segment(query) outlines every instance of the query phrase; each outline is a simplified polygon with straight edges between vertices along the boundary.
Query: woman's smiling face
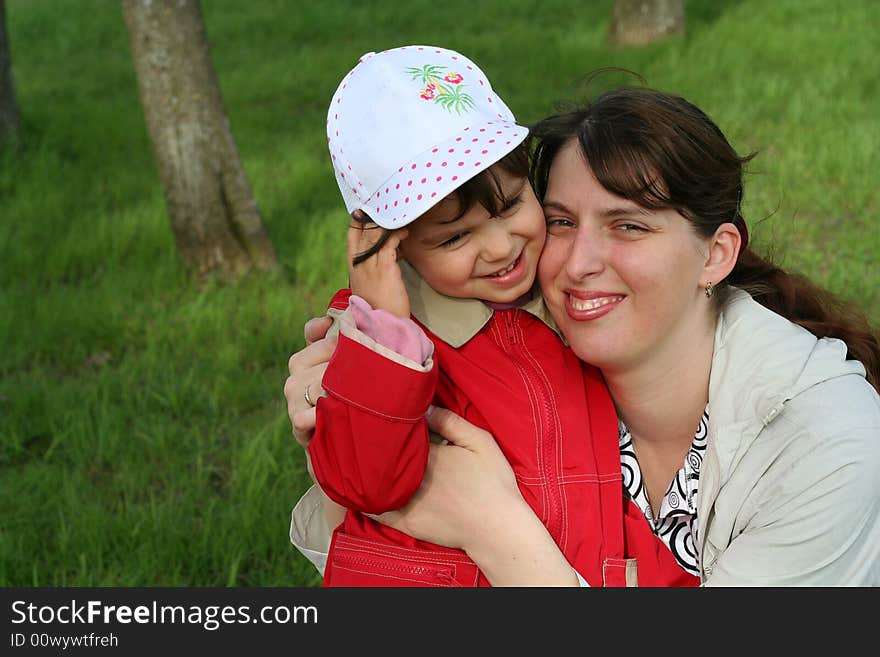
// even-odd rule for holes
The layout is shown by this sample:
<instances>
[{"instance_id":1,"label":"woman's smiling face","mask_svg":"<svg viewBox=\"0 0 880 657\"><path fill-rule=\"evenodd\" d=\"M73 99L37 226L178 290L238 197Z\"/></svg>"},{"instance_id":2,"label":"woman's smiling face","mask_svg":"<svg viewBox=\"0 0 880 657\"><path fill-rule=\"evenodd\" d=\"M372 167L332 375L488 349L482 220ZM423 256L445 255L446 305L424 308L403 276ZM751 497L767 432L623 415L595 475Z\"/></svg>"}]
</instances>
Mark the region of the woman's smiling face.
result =
<instances>
[{"instance_id":1,"label":"woman's smiling face","mask_svg":"<svg viewBox=\"0 0 880 657\"><path fill-rule=\"evenodd\" d=\"M596 179L581 152L577 140L573 139L559 151L550 169L544 205L548 236L537 272L548 307L577 356L603 369L622 370L660 358L685 357L695 331L705 330L708 305L703 291L708 242L696 234L689 222L673 209L649 210L605 190Z\"/></svg>"}]
</instances>

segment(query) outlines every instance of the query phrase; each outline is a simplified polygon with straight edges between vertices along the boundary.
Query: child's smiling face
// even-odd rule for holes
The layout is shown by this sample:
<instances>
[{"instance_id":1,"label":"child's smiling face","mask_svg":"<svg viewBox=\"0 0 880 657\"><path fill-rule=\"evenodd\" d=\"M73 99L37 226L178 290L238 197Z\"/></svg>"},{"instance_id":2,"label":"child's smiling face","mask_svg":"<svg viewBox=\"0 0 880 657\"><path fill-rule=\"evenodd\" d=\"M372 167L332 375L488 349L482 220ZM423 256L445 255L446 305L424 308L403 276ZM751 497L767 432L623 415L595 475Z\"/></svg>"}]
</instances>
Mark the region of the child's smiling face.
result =
<instances>
[{"instance_id":1,"label":"child's smiling face","mask_svg":"<svg viewBox=\"0 0 880 657\"><path fill-rule=\"evenodd\" d=\"M495 171L505 202L500 215L494 216L477 202L457 219L460 209L454 196L446 198L421 216L408 227L409 233L400 246L400 253L419 273L433 289L447 296L458 298L474 298L497 303L512 302L530 290L536 276L537 266L546 235L543 211L527 179L515 176L496 166Z\"/></svg>"}]
</instances>

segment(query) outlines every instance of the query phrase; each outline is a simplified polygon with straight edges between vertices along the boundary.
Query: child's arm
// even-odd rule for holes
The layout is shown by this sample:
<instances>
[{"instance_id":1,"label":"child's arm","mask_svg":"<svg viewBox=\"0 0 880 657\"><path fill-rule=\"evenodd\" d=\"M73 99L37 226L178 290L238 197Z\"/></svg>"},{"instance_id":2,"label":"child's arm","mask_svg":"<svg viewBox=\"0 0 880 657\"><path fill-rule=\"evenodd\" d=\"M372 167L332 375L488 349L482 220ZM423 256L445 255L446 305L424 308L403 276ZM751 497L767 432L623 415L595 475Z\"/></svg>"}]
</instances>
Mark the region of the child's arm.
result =
<instances>
[{"instance_id":1,"label":"child's arm","mask_svg":"<svg viewBox=\"0 0 880 657\"><path fill-rule=\"evenodd\" d=\"M401 507L419 486L426 466L429 440L424 414L433 399L437 374L432 358L434 346L412 320L398 318L385 311L372 309L359 297L352 297L349 307L338 316L339 340L321 383L328 396L320 398L316 411L316 431L308 447L315 479L329 498L347 508L370 513L377 513ZM343 292L335 296L332 306L338 309L349 301Z\"/></svg>"},{"instance_id":2,"label":"child's arm","mask_svg":"<svg viewBox=\"0 0 880 657\"><path fill-rule=\"evenodd\" d=\"M426 465L428 450L428 435L423 416L433 397L437 374L430 359L434 347L418 326L409 319L409 302L397 261L397 248L407 230L393 231L379 251L356 266L351 264L355 256L369 249L384 233L379 227L354 221L348 231L347 252L353 304L338 318L340 339L322 383L328 394L318 405L316 433L309 447L315 478L330 499L348 508L374 513L401 507L418 488ZM338 294L334 301L338 312L342 300Z\"/></svg>"}]
</instances>

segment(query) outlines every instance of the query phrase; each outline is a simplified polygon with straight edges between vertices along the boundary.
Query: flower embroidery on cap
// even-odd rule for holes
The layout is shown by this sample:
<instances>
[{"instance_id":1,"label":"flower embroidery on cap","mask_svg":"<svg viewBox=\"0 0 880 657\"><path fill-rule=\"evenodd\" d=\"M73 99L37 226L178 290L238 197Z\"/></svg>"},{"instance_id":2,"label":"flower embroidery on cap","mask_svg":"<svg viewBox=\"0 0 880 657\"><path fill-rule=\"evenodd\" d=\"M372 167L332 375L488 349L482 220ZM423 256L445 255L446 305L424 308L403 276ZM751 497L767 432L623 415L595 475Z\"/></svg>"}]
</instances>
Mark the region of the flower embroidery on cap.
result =
<instances>
[{"instance_id":1,"label":"flower embroidery on cap","mask_svg":"<svg viewBox=\"0 0 880 657\"><path fill-rule=\"evenodd\" d=\"M409 67L404 70L411 75L413 80L417 80L426 86L420 91L420 98L427 101L433 101L448 111L455 110L457 114L470 111L474 106L474 100L462 90L467 86L462 84L464 77L458 72L443 73L447 67L434 65L426 65L420 68Z\"/></svg>"}]
</instances>

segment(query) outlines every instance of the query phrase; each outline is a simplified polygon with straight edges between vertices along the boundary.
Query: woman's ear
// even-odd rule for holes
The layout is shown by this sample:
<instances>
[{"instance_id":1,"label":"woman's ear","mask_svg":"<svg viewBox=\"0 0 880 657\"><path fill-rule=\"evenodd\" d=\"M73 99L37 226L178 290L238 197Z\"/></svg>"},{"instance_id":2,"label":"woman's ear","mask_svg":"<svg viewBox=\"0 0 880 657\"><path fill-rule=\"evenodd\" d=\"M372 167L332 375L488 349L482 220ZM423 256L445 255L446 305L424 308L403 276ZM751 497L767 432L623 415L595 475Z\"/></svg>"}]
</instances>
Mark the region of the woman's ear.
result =
<instances>
[{"instance_id":1,"label":"woman's ear","mask_svg":"<svg viewBox=\"0 0 880 657\"><path fill-rule=\"evenodd\" d=\"M704 267L702 286L710 282L715 286L729 275L736 263L740 248L741 236L736 226L729 222L720 225L710 240L708 252Z\"/></svg>"}]
</instances>

